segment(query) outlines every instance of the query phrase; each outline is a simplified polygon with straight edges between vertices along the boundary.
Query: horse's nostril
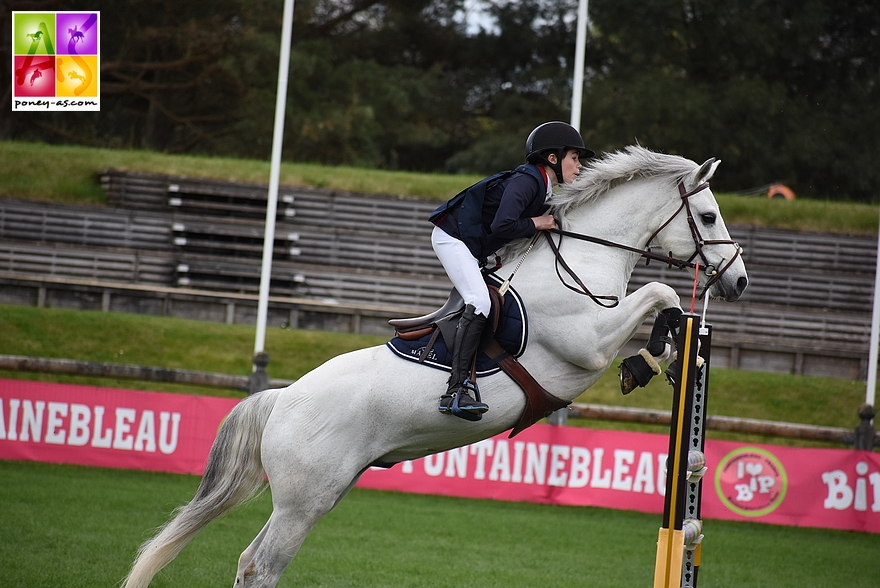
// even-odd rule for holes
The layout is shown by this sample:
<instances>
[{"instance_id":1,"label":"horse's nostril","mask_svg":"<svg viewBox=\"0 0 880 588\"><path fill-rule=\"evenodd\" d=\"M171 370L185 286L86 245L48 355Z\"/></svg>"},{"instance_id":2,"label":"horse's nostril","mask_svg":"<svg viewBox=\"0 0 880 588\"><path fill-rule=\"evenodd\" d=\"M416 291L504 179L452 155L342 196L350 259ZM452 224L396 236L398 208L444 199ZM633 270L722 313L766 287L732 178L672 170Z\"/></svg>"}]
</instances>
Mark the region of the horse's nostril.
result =
<instances>
[{"instance_id":1,"label":"horse's nostril","mask_svg":"<svg viewBox=\"0 0 880 588\"><path fill-rule=\"evenodd\" d=\"M736 292L739 297L748 286L748 277L741 277L737 279L736 288Z\"/></svg>"}]
</instances>

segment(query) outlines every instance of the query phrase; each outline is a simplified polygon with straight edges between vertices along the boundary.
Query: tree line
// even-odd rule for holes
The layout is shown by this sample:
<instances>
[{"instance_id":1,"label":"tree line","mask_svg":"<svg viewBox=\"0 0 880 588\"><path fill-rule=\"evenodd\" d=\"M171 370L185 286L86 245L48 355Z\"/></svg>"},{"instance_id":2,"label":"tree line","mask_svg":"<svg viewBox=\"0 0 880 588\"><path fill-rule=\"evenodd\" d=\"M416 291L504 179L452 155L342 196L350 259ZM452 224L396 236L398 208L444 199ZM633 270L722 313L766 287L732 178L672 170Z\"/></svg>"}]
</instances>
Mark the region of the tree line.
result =
<instances>
[{"instance_id":1,"label":"tree line","mask_svg":"<svg viewBox=\"0 0 880 588\"><path fill-rule=\"evenodd\" d=\"M713 184L718 190L747 191L781 180L802 196L871 202L879 200L880 168L873 161L880 148L880 3L860 0L591 0L581 130L587 145L600 153L634 143L697 160L718 156L724 163ZM569 120L578 0L296 0L283 157L287 160L417 171L489 173L521 163L526 134L541 121ZM10 80L11 10L101 10L101 113L11 113L11 85L3 95L0 138L268 159L271 148L283 0L32 0L8 1L0 7L3 79ZM481 19L464 18L475 7L482 9Z\"/></svg>"}]
</instances>

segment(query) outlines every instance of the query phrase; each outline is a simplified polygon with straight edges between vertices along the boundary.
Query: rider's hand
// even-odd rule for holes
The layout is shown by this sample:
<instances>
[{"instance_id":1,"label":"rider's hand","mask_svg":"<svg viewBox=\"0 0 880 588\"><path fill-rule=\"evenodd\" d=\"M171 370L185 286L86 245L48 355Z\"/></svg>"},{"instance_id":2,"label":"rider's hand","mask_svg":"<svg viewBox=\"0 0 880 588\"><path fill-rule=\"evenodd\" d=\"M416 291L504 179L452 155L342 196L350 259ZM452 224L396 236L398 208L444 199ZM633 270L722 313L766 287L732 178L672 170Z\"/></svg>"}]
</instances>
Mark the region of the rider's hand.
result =
<instances>
[{"instance_id":1,"label":"rider's hand","mask_svg":"<svg viewBox=\"0 0 880 588\"><path fill-rule=\"evenodd\" d=\"M532 221L533 221L537 230L546 230L558 228L556 224L555 219L552 215L543 215L545 216L532 217Z\"/></svg>"}]
</instances>

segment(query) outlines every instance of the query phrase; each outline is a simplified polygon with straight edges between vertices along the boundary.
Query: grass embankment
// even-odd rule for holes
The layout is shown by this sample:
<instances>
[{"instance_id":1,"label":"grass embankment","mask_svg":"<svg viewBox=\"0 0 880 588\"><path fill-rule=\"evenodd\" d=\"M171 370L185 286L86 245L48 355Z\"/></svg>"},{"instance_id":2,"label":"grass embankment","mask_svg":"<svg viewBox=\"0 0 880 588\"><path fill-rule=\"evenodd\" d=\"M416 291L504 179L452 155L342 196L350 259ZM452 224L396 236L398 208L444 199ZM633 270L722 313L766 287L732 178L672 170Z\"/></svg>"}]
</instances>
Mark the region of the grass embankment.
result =
<instances>
[{"instance_id":1,"label":"grass embankment","mask_svg":"<svg viewBox=\"0 0 880 588\"><path fill-rule=\"evenodd\" d=\"M138 365L239 375L251 373L255 327L141 315L13 306L0 306L0 353L4 354ZM349 351L385 342L384 338L366 335L271 328L267 330L265 347L272 357L267 370L273 378L294 380L330 358ZM167 383L0 371L0 377L86 384L131 389L242 397L240 392Z\"/></svg>"},{"instance_id":2,"label":"grass embankment","mask_svg":"<svg viewBox=\"0 0 880 588\"><path fill-rule=\"evenodd\" d=\"M0 306L0 354L35 356L130 364L244 375L250 372L255 327L139 315L11 306ZM852 428L857 424L856 410L864 398L865 382L721 369L712 370L709 412L713 414ZM267 330L266 347L272 358L267 370L273 378L296 379L333 356L355 349L385 343L383 337L272 328ZM670 410L671 389L662 377L655 378L648 386L625 397L620 395L616 365L594 386L576 400L580 402ZM0 371L0 377L89 384L121 388L241 397L239 392L164 383ZM669 427L574 420L570 424L665 433ZM740 436L711 432L708 437L764 442L781 442L756 436Z\"/></svg>"},{"instance_id":3,"label":"grass embankment","mask_svg":"<svg viewBox=\"0 0 880 588\"><path fill-rule=\"evenodd\" d=\"M61 202L100 205L106 203L106 196L99 184L99 173L106 169L114 169L261 183L268 183L270 168L269 161L186 155L173 155L141 150L119 150L0 141L0 196ZM406 172L392 172L340 166L332 167L313 164L282 163L280 175L280 183L374 194L421 197L440 200L448 198L480 178L476 176L459 176Z\"/></svg>"},{"instance_id":4,"label":"grass embankment","mask_svg":"<svg viewBox=\"0 0 880 588\"><path fill-rule=\"evenodd\" d=\"M269 181L269 161L185 155L173 155L137 150L117 150L0 141L0 196L97 205L106 204L106 196L98 182L99 172L108 168L264 183ZM866 204L798 199L794 201L716 194L726 223L858 234L878 234L878 206ZM480 178L476 176L412 173L307 164L282 163L280 183L366 193L419 197L437 200L447 199Z\"/></svg>"},{"instance_id":5,"label":"grass embankment","mask_svg":"<svg viewBox=\"0 0 880 588\"><path fill-rule=\"evenodd\" d=\"M401 494L355 489L315 528L277 586L410 588L416 586L472 588L537 586L607 588L651 586L660 516L624 511ZM36 588L115 586L124 576L140 543L178 506L191 499L199 482L198 477L46 464L0 461L0 536L10 540L0 541L0 586ZM874 587L880 574L880 537L869 534L707 520L700 584L717 588L799 588ZM230 585L234 577L239 554L260 530L271 513L270 494L266 494L206 527L152 583L155 588L179 586L194 588Z\"/></svg>"}]
</instances>

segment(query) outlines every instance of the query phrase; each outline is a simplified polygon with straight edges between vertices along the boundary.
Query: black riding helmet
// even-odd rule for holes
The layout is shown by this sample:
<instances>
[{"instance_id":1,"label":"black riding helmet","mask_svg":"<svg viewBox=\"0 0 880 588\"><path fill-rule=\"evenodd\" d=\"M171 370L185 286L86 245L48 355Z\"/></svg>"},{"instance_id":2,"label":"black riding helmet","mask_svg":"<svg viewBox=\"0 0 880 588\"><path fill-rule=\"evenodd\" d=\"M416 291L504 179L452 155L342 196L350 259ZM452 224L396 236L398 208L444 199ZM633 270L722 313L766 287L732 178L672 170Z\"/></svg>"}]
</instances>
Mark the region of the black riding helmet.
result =
<instances>
[{"instance_id":1,"label":"black riding helmet","mask_svg":"<svg viewBox=\"0 0 880 588\"><path fill-rule=\"evenodd\" d=\"M586 147L580 133L572 126L564 122L552 121L540 125L531 132L526 142L526 158L529 163L545 165L551 168L555 173L560 185L563 181L561 161L567 151L573 149L578 151L581 158L589 158L596 156L594 152ZM548 160L548 156L552 153L557 155L557 164L551 164Z\"/></svg>"}]
</instances>

